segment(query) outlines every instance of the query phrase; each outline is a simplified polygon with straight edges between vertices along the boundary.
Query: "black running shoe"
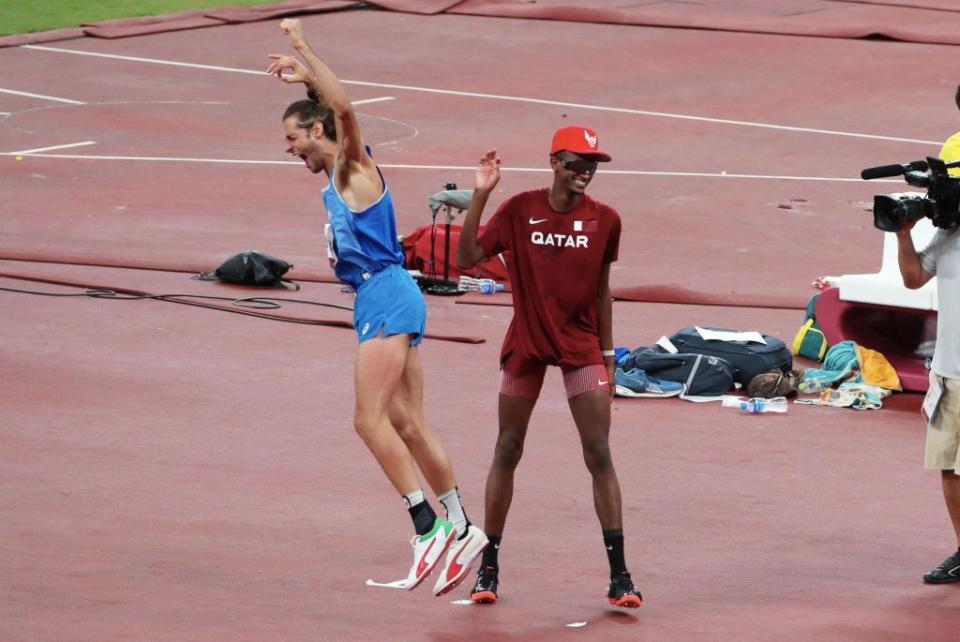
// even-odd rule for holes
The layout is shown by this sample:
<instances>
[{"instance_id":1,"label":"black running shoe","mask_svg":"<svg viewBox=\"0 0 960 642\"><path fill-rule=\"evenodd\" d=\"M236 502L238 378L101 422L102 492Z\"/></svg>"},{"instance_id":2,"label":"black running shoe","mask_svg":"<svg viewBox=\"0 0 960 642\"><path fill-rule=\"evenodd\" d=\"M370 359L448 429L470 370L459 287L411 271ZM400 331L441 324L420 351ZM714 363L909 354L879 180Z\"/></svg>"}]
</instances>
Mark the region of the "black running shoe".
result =
<instances>
[{"instance_id":1,"label":"black running shoe","mask_svg":"<svg viewBox=\"0 0 960 642\"><path fill-rule=\"evenodd\" d=\"M634 585L628 572L623 572L611 580L607 596L610 604L616 606L627 608L636 608L640 606L642 602L642 597L639 591L635 589Z\"/></svg>"},{"instance_id":2,"label":"black running shoe","mask_svg":"<svg viewBox=\"0 0 960 642\"><path fill-rule=\"evenodd\" d=\"M936 567L923 576L923 582L932 584L949 583L960 581L960 548L953 554Z\"/></svg>"},{"instance_id":3,"label":"black running shoe","mask_svg":"<svg viewBox=\"0 0 960 642\"><path fill-rule=\"evenodd\" d=\"M476 581L471 591L470 599L474 602L483 603L493 603L497 600L498 580L498 569L494 567L483 567L479 569Z\"/></svg>"}]
</instances>

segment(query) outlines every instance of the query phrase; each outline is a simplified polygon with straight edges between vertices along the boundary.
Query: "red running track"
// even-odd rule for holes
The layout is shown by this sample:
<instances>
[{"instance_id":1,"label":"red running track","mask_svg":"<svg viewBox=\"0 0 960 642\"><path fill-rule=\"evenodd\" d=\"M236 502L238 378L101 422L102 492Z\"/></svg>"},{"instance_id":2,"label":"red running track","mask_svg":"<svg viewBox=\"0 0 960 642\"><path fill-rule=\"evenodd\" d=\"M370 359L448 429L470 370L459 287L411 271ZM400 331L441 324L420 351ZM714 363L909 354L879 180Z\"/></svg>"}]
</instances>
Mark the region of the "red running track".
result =
<instances>
[{"instance_id":1,"label":"red running track","mask_svg":"<svg viewBox=\"0 0 960 642\"><path fill-rule=\"evenodd\" d=\"M615 457L624 490L628 561L648 601L637 613L614 612L604 605L605 561L575 434L556 373L550 374L534 417L504 544L502 602L491 608L456 605L465 588L444 599L366 588L365 578L394 579L407 571L409 520L351 429L353 337L349 330L269 321L162 302L40 297L0 291L3 326L0 452L0 640L167 640L740 639L948 640L959 625L954 587L924 587L918 578L947 553L951 540L936 477L921 470L922 434L917 395L895 395L879 413L794 406L786 416L744 417L714 405L668 400L617 400L614 410ZM500 148L508 169L497 197L545 183L546 140L559 123L595 125L616 160L590 189L623 213L625 238L613 282L619 288L670 287L735 298L741 307L618 302L614 307L617 344L639 346L690 323L757 329L789 339L801 321L800 310L748 308L766 295L805 302L814 276L878 269L881 241L864 210L874 192L901 190L900 184L847 182L864 167L931 155L957 125L947 67L953 47L591 24L355 11L308 17L305 23L356 100L385 99L362 106L363 124L396 196L403 231L428 222L425 199L450 179L468 186L474 159L488 146ZM262 22L107 41L86 39L0 51L0 63L19 72L0 81L0 152L0 274L162 293L250 295L250 291L187 278L238 250L255 247L292 260L305 288L284 298L351 304L330 280L322 253L319 184L283 157L279 113L298 92L252 72L284 44L274 23ZM470 515L482 522L482 486L495 434L496 356L511 310L429 299L431 331L484 338L485 344L426 341L427 414L452 454ZM6 277L0 287L72 293L78 289ZM288 314L349 320L349 312L288 305Z\"/></svg>"}]
</instances>

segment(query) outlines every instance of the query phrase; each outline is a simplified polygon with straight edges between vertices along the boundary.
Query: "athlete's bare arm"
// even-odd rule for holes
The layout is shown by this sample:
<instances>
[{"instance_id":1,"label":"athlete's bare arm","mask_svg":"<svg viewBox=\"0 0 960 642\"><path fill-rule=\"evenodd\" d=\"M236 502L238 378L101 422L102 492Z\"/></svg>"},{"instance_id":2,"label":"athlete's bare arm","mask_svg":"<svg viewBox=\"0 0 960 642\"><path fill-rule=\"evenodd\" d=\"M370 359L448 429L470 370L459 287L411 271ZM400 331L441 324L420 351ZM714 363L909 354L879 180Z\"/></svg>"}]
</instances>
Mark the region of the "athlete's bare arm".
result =
<instances>
[{"instance_id":1,"label":"athlete's bare arm","mask_svg":"<svg viewBox=\"0 0 960 642\"><path fill-rule=\"evenodd\" d=\"M334 112L336 121L336 133L339 155L334 165L335 176L338 188L351 207L363 209L380 197L383 187L375 165L365 149L356 113L344 88L336 76L313 50L305 38L300 19L284 19L281 23L281 29L289 36L292 46L303 58L309 73L305 73L296 67L301 63L293 58L276 54L269 56L275 60L267 70L288 82L304 82L318 95L323 103ZM291 76L281 75L285 69L294 72Z\"/></svg>"},{"instance_id":2,"label":"athlete's bare arm","mask_svg":"<svg viewBox=\"0 0 960 642\"><path fill-rule=\"evenodd\" d=\"M490 149L480 160L477 168L475 185L473 193L462 228L457 255L458 266L462 269L467 269L475 265L484 258L484 252L477 240L479 226L483 210L491 193L499 182L501 160L494 149Z\"/></svg>"},{"instance_id":3,"label":"athlete's bare arm","mask_svg":"<svg viewBox=\"0 0 960 642\"><path fill-rule=\"evenodd\" d=\"M343 86L332 71L317 55L306 40L300 20L288 18L281 21L281 29L289 36L292 46L303 58L311 72L315 81L313 87L322 100L336 114L337 132L337 141L346 160L350 162L363 162L367 157L363 148L359 125L351 102Z\"/></svg>"},{"instance_id":4,"label":"athlete's bare arm","mask_svg":"<svg viewBox=\"0 0 960 642\"><path fill-rule=\"evenodd\" d=\"M605 263L602 267L597 297L598 320L601 350L607 351L613 349L612 314L612 299L609 285L610 263ZM614 381L615 371L615 361L613 356L605 356L604 359L610 382L611 399L615 391Z\"/></svg>"}]
</instances>

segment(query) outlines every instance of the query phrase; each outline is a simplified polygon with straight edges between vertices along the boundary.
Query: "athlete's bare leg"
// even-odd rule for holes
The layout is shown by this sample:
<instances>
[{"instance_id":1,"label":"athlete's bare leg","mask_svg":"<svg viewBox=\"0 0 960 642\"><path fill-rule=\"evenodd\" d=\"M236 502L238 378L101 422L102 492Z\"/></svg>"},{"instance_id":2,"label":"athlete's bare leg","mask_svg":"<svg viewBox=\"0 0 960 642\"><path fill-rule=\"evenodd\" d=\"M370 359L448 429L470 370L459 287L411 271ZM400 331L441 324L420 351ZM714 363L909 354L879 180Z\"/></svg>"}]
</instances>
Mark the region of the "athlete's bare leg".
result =
<instances>
[{"instance_id":1,"label":"athlete's bare leg","mask_svg":"<svg viewBox=\"0 0 960 642\"><path fill-rule=\"evenodd\" d=\"M592 477L595 508L603 530L622 529L621 492L609 449L609 434L611 419L610 394L606 391L589 391L567 400L580 436L585 463Z\"/></svg>"},{"instance_id":2,"label":"athlete's bare leg","mask_svg":"<svg viewBox=\"0 0 960 642\"><path fill-rule=\"evenodd\" d=\"M404 443L432 489L438 495L454 488L456 484L450 460L441 443L432 432L426 422L423 405L423 374L421 358L417 346L410 346L401 377L389 407L389 418L392 425Z\"/></svg>"},{"instance_id":3,"label":"athlete's bare leg","mask_svg":"<svg viewBox=\"0 0 960 642\"><path fill-rule=\"evenodd\" d=\"M514 479L514 472L522 456L524 442L529 422L536 400L508 395L500 394L498 403L499 431L492 464L488 473L485 492L485 531L489 534L501 535L512 499Z\"/></svg>"},{"instance_id":4,"label":"athlete's bare leg","mask_svg":"<svg viewBox=\"0 0 960 642\"><path fill-rule=\"evenodd\" d=\"M402 377L409 351L409 334L400 334L387 337L379 336L361 343L358 349L355 368L355 388L356 392L355 429L374 456L390 481L400 494L406 495L420 488L410 451L390 422L388 414L392 399Z\"/></svg>"}]
</instances>

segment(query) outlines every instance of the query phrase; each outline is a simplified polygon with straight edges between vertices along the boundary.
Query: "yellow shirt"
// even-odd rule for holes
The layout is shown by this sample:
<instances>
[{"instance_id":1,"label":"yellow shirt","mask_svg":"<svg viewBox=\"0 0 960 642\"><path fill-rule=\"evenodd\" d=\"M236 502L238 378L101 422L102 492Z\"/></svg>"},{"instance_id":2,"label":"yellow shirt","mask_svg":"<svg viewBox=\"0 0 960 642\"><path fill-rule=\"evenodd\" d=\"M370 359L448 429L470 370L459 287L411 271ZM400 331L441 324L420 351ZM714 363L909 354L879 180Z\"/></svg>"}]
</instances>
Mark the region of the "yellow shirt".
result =
<instances>
[{"instance_id":1,"label":"yellow shirt","mask_svg":"<svg viewBox=\"0 0 960 642\"><path fill-rule=\"evenodd\" d=\"M960 131L947 139L942 148L940 154L940 159L948 163L960 160ZM950 175L955 176L960 176L960 168L953 168L948 170Z\"/></svg>"}]
</instances>

